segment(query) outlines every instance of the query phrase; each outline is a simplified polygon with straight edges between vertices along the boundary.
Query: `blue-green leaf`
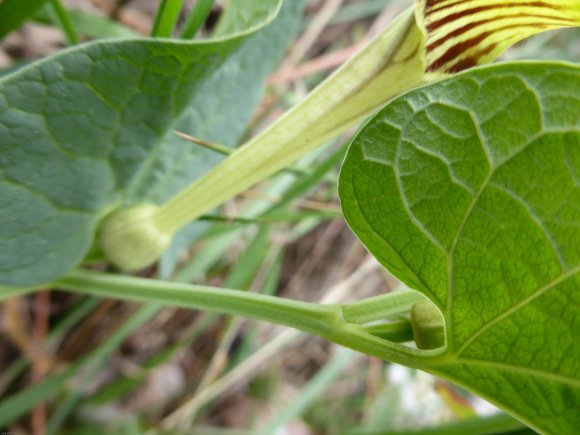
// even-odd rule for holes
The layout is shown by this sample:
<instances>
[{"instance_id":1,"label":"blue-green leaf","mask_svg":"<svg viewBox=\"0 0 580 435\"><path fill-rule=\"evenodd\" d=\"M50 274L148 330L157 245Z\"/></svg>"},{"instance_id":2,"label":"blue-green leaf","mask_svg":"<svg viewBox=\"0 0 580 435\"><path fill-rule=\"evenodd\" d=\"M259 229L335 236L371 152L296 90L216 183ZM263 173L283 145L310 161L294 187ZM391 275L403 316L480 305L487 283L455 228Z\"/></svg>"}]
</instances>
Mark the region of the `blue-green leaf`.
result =
<instances>
[{"instance_id":1,"label":"blue-green leaf","mask_svg":"<svg viewBox=\"0 0 580 435\"><path fill-rule=\"evenodd\" d=\"M162 177L177 157L164 155L164 140L176 121L191 105L197 93L246 38L258 31L276 17L281 0L265 0L259 3L242 0L249 14L239 17L235 34L211 41L191 42L146 39L132 40L100 41L69 49L0 79L0 283L21 286L43 283L62 275L81 261L91 245L97 223L112 209L122 204L141 201L159 187L150 175ZM138 186L147 178L147 193Z\"/></svg>"}]
</instances>

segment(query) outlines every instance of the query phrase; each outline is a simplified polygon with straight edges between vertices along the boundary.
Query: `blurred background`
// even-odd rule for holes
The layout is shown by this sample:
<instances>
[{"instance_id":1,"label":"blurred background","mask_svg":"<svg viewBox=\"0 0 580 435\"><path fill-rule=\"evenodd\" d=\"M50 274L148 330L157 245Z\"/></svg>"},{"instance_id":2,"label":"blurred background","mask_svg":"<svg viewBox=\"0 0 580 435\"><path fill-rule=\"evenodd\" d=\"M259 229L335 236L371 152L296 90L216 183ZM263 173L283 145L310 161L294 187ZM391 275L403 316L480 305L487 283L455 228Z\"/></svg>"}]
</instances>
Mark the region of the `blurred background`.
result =
<instances>
[{"instance_id":1,"label":"blurred background","mask_svg":"<svg viewBox=\"0 0 580 435\"><path fill-rule=\"evenodd\" d=\"M30 392L23 400L34 407L3 429L11 434L176 433L215 434L256 434L420 433L421 429L497 412L494 407L452 385L423 373L351 352L323 340L270 324L194 311L84 297L51 290L8 300L0 306L0 395L3 400L18 392ZM158 265L142 273L146 276L239 289L308 301L330 302L349 301L394 290L399 284L368 255L341 219L336 189L339 166L351 131L297 163L294 174L280 174L225 205L220 214L183 233ZM270 124L349 58L412 1L408 0L308 0L291 30L283 59L267 75L264 87L238 144ZM146 36L151 33L159 0L70 0L62 1L82 41L100 38ZM0 42L0 75L61 49L69 43L49 7L39 9L21 28L6 35ZM509 50L504 59L541 58L580 61L579 29L544 33ZM209 10L196 38L210 38L228 1L205 1ZM189 11L203 1L185 1L177 29L184 25ZM275 206L278 214L263 214ZM433 433L457 433L448 428ZM216 141L214 137L198 137L206 141Z\"/></svg>"}]
</instances>

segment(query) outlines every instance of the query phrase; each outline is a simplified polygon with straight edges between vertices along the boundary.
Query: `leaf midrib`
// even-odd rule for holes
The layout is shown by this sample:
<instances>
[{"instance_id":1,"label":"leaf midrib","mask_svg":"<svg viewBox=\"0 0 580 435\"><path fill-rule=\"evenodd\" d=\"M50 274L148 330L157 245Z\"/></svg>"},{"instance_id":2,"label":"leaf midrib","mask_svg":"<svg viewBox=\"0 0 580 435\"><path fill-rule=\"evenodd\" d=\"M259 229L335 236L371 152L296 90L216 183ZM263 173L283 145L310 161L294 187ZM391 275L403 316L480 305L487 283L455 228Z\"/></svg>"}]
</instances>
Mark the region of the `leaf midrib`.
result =
<instances>
[{"instance_id":1,"label":"leaf midrib","mask_svg":"<svg viewBox=\"0 0 580 435\"><path fill-rule=\"evenodd\" d=\"M569 278L573 277L576 273L580 273L580 265L579 265L554 279L550 281L545 285L539 289L491 320L483 325L470 336L464 342L454 355L459 355L467 349L471 343L477 339L482 334L490 328L502 320L508 317L534 300L538 298L557 285Z\"/></svg>"}]
</instances>

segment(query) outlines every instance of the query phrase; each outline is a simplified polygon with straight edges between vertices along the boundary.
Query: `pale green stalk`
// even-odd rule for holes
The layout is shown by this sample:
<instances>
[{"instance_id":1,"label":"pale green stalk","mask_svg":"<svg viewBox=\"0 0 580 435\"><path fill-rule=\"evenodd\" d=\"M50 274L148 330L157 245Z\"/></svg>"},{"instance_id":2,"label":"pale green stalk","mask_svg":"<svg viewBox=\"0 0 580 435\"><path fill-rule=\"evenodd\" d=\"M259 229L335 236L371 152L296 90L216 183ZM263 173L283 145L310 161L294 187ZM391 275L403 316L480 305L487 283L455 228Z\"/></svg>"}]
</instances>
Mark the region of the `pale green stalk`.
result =
<instances>
[{"instance_id":1,"label":"pale green stalk","mask_svg":"<svg viewBox=\"0 0 580 435\"><path fill-rule=\"evenodd\" d=\"M409 9L399 17L352 59L310 94L306 99L284 115L279 121L235 152L201 178L160 207L147 205L114 213L103 225L101 240L102 249L110 260L124 270L138 270L156 261L168 245L177 230L262 180L270 176L358 122L394 96L408 89L422 84L424 79L424 35L416 22L413 10Z\"/></svg>"},{"instance_id":2,"label":"pale green stalk","mask_svg":"<svg viewBox=\"0 0 580 435\"><path fill-rule=\"evenodd\" d=\"M375 357L408 366L426 369L432 364L437 364L442 349L432 350L419 350L395 343L370 334L362 325L351 323L345 320L344 313L348 311L348 305L309 303L265 295L212 287L159 281L147 279L76 270L55 282L54 287L79 293L119 299L166 304L187 308L202 309L219 313L237 315L292 327L319 336L336 343ZM387 296L381 299L393 310ZM408 304L405 299L402 304Z\"/></svg>"}]
</instances>

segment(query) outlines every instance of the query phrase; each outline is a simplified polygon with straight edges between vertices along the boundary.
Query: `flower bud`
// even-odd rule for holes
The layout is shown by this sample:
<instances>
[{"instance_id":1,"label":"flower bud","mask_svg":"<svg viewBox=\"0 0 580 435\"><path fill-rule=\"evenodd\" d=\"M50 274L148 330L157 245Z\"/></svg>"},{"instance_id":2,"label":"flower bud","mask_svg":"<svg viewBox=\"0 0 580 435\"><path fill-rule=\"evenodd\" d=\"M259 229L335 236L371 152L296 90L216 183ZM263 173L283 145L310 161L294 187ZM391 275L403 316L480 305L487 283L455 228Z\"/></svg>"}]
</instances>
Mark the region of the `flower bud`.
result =
<instances>
[{"instance_id":1,"label":"flower bud","mask_svg":"<svg viewBox=\"0 0 580 435\"><path fill-rule=\"evenodd\" d=\"M445 325L443 317L437 307L433 302L425 300L415 303L411 309L411 321L413 332L413 337L418 348L427 350L442 347L445 343Z\"/></svg>"}]
</instances>

